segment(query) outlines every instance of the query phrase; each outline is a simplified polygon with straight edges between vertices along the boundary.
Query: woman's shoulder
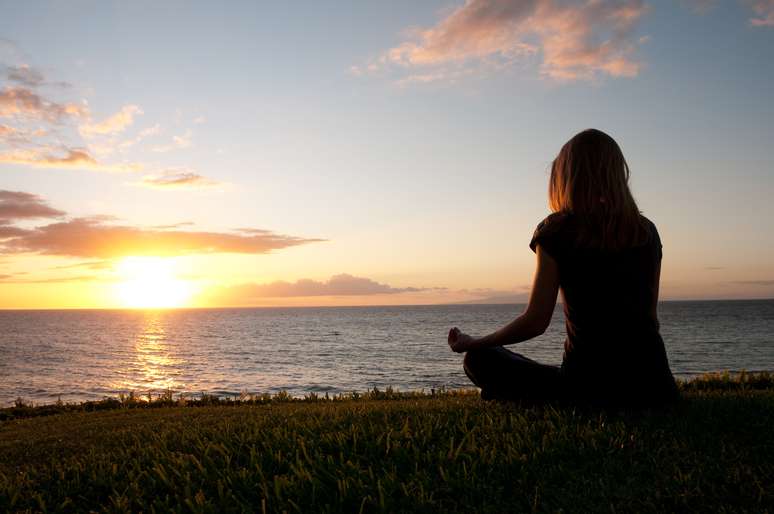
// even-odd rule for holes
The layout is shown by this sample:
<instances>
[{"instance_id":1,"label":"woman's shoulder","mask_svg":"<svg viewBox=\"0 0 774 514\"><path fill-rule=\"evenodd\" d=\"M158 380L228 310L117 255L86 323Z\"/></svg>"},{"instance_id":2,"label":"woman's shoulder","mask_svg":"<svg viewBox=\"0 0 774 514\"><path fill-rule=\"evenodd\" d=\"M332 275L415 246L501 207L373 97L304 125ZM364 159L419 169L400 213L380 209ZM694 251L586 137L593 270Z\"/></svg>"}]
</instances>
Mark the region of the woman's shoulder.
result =
<instances>
[{"instance_id":1,"label":"woman's shoulder","mask_svg":"<svg viewBox=\"0 0 774 514\"><path fill-rule=\"evenodd\" d=\"M538 245L542 246L552 254L551 250L556 248L559 241L562 237L568 233L567 229L573 224L573 217L570 213L562 212L554 212L539 222L533 234L530 244L530 248L535 252Z\"/></svg>"},{"instance_id":2,"label":"woman's shoulder","mask_svg":"<svg viewBox=\"0 0 774 514\"><path fill-rule=\"evenodd\" d=\"M656 247L660 250L662 245L659 233L657 228L655 224L648 218L641 214L640 219L642 225L645 229L646 233L646 243L649 243Z\"/></svg>"}]
</instances>

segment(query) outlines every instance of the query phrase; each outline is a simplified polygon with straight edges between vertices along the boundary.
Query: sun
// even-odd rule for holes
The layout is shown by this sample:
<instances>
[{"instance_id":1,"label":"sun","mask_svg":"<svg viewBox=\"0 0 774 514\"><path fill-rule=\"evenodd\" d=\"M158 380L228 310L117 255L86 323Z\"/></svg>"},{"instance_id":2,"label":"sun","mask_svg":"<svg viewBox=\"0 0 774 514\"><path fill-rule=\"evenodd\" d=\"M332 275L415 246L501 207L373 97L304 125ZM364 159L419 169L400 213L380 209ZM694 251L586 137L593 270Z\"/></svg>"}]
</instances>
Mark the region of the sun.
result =
<instances>
[{"instance_id":1,"label":"sun","mask_svg":"<svg viewBox=\"0 0 774 514\"><path fill-rule=\"evenodd\" d=\"M176 277L174 259L154 257L126 257L119 264L117 269L121 279L116 288L116 294L122 306L130 308L172 308L185 306L193 292L192 284Z\"/></svg>"}]
</instances>

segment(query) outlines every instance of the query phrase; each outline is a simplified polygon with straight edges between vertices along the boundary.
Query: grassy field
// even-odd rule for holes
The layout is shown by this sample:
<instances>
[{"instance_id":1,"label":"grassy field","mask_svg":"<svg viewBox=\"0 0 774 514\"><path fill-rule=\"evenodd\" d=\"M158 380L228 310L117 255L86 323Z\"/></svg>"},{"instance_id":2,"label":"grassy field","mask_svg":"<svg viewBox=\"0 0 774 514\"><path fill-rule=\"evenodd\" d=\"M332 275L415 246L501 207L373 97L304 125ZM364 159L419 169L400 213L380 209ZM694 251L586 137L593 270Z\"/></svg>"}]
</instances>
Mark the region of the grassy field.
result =
<instances>
[{"instance_id":1,"label":"grassy field","mask_svg":"<svg viewBox=\"0 0 774 514\"><path fill-rule=\"evenodd\" d=\"M0 412L0 511L217 512L582 512L605 511L651 512L720 511L774 512L774 379L767 374L739 378L713 377L682 384L683 401L665 410L634 412L545 407L526 408L511 404L484 402L470 392L444 392L426 395L379 392L333 400L259 397L240 402L225 402L210 398L184 403L165 397L149 404L133 398L75 406L17 407Z\"/></svg>"}]
</instances>

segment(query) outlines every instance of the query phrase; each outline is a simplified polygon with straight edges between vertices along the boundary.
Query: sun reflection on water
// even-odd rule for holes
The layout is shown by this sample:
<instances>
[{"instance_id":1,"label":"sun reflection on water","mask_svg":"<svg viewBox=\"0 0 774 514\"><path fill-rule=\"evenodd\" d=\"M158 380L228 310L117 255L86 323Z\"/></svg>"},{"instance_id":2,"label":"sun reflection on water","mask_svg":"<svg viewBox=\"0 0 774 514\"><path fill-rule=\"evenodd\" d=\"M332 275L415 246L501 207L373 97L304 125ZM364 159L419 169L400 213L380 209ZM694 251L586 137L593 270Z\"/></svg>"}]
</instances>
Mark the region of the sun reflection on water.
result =
<instances>
[{"instance_id":1,"label":"sun reflection on water","mask_svg":"<svg viewBox=\"0 0 774 514\"><path fill-rule=\"evenodd\" d=\"M142 328L135 337L132 358L120 388L125 390L143 393L150 391L156 392L169 390L174 391L183 389L185 385L180 379L186 363L177 350L169 341L165 321L165 312L149 310L143 313L144 317Z\"/></svg>"}]
</instances>

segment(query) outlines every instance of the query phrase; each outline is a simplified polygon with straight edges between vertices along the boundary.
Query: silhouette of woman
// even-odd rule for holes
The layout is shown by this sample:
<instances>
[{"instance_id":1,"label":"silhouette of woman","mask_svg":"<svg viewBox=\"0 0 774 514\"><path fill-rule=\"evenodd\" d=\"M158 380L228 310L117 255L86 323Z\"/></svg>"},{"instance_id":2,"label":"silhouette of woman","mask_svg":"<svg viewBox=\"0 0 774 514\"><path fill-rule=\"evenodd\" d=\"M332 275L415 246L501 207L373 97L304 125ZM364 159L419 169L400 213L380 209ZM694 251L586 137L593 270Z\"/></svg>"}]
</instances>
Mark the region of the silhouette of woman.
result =
<instances>
[{"instance_id":1,"label":"silhouette of woman","mask_svg":"<svg viewBox=\"0 0 774 514\"><path fill-rule=\"evenodd\" d=\"M617 143L608 134L590 128L577 134L564 145L552 165L548 196L552 213L537 226L530 244L537 257L537 267L528 306L518 318L495 332L482 337L472 337L453 327L448 334L448 344L454 352L465 352L464 370L473 383L481 389L482 398L625 405L651 405L667 402L677 397L677 388L670 370L659 328L657 309L662 248L658 232L654 224L640 213L628 187L629 168ZM567 333L562 364L558 367L539 363L502 347L530 339L544 333L550 322L559 292L561 291Z\"/></svg>"}]
</instances>

